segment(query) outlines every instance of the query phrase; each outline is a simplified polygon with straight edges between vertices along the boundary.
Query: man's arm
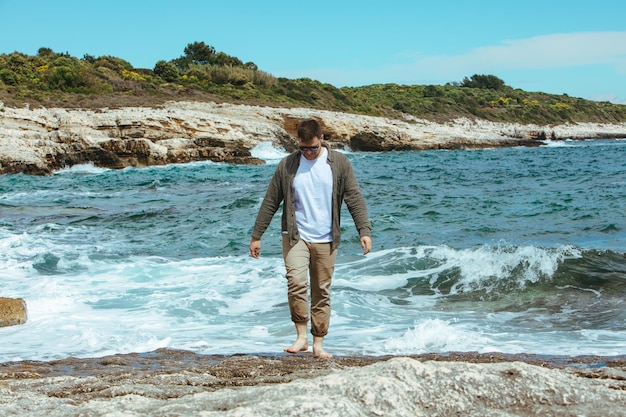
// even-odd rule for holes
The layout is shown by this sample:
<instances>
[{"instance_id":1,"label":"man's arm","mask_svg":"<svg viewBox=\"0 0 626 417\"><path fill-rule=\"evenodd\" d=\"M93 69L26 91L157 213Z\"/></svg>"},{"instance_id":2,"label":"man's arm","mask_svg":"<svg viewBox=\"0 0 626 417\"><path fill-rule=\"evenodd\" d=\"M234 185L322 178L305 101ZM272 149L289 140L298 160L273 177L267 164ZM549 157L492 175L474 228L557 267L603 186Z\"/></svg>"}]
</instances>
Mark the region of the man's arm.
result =
<instances>
[{"instance_id":1,"label":"man's arm","mask_svg":"<svg viewBox=\"0 0 626 417\"><path fill-rule=\"evenodd\" d=\"M271 180L260 208L256 218L252 233L250 245L250 253L254 258L258 259L261 247L261 237L271 222L272 219L284 198L284 195L282 189L280 175L280 169L281 165L279 165Z\"/></svg>"},{"instance_id":2,"label":"man's arm","mask_svg":"<svg viewBox=\"0 0 626 417\"><path fill-rule=\"evenodd\" d=\"M366 203L351 165L348 160L345 175L344 196L344 200L353 219L360 238L371 236L371 225L368 214ZM369 245L371 249L371 237L370 239ZM363 240L361 240L362 247L364 245Z\"/></svg>"}]
</instances>

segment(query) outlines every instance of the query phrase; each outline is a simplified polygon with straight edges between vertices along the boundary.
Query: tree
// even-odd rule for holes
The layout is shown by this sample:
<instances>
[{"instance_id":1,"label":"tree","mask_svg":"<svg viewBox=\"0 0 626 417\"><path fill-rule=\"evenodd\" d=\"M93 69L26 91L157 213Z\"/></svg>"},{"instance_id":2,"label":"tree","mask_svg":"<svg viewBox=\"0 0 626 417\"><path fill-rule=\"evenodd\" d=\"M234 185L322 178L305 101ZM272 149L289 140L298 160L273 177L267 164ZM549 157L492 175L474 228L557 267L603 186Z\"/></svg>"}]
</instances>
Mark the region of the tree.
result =
<instances>
[{"instance_id":1,"label":"tree","mask_svg":"<svg viewBox=\"0 0 626 417\"><path fill-rule=\"evenodd\" d=\"M244 66L243 62L239 59L235 57L229 55L223 52L218 52L220 53L214 54L211 58L210 63L214 65L221 66L225 66L240 67Z\"/></svg>"},{"instance_id":2,"label":"tree","mask_svg":"<svg viewBox=\"0 0 626 417\"><path fill-rule=\"evenodd\" d=\"M83 58L82 59L87 62L91 64L94 64L96 61L96 57L92 55L88 54L84 54Z\"/></svg>"},{"instance_id":3,"label":"tree","mask_svg":"<svg viewBox=\"0 0 626 417\"><path fill-rule=\"evenodd\" d=\"M189 59L192 63L199 64L206 64L210 62L211 58L215 53L215 48L211 46L207 45L203 42L193 42L195 43L188 44L186 48L184 49L185 57Z\"/></svg>"},{"instance_id":4,"label":"tree","mask_svg":"<svg viewBox=\"0 0 626 417\"><path fill-rule=\"evenodd\" d=\"M476 74L469 78L465 77L461 83L461 87L478 88L497 90L502 90L505 86L504 81L497 77L493 75L480 75Z\"/></svg>"},{"instance_id":5,"label":"tree","mask_svg":"<svg viewBox=\"0 0 626 417\"><path fill-rule=\"evenodd\" d=\"M42 47L38 49L38 51L37 56L42 57L51 57L54 55L54 51L50 48L46 47Z\"/></svg>"}]
</instances>

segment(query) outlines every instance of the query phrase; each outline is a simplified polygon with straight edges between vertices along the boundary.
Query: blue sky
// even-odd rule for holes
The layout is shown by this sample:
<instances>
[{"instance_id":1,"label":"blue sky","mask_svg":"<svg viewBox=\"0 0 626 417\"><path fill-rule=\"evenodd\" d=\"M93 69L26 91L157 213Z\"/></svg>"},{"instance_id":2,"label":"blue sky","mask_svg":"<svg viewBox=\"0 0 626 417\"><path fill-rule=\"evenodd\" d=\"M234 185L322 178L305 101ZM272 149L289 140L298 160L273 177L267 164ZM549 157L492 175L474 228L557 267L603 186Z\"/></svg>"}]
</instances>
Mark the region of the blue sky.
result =
<instances>
[{"instance_id":1,"label":"blue sky","mask_svg":"<svg viewBox=\"0 0 626 417\"><path fill-rule=\"evenodd\" d=\"M108 55L124 58L137 68L152 68L159 59L169 60L181 56L187 44L201 41L245 62L252 61L262 70L273 75L291 78L308 77L340 87L385 83L410 84L444 84L477 74L495 74L511 87L626 104L626 1L530 0L513 2L482 0L332 1L251 1L227 0L146 1L0 0L0 53L22 52L33 56L41 46L78 57Z\"/></svg>"}]
</instances>

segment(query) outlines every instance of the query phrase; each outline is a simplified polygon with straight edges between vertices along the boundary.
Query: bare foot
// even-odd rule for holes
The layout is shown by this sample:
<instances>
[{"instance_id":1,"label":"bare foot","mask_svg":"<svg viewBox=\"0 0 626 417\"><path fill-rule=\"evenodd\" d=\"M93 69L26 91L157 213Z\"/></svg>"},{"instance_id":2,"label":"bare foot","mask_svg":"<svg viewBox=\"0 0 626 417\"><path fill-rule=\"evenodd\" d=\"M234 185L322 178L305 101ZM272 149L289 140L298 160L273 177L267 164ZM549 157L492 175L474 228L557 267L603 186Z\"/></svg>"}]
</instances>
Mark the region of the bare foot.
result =
<instances>
[{"instance_id":1,"label":"bare foot","mask_svg":"<svg viewBox=\"0 0 626 417\"><path fill-rule=\"evenodd\" d=\"M326 359L330 359L334 356L332 354L328 353L321 348L315 348L315 345L313 351L313 357L315 358Z\"/></svg>"},{"instance_id":2,"label":"bare foot","mask_svg":"<svg viewBox=\"0 0 626 417\"><path fill-rule=\"evenodd\" d=\"M308 340L304 339L306 340L297 339L290 347L284 349L284 352L294 354L296 354L303 351L307 351L308 349Z\"/></svg>"}]
</instances>

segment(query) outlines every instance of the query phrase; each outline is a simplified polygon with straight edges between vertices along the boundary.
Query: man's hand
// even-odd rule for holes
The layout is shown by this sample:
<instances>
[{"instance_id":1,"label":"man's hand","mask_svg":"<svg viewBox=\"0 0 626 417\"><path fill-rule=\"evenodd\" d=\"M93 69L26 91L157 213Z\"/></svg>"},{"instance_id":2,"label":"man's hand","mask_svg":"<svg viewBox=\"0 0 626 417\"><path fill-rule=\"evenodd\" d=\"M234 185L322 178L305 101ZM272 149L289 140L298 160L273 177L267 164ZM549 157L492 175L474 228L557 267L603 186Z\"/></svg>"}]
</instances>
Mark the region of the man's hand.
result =
<instances>
[{"instance_id":1,"label":"man's hand","mask_svg":"<svg viewBox=\"0 0 626 417\"><path fill-rule=\"evenodd\" d=\"M361 246L363 250L363 254L365 255L369 253L371 251L372 241L370 237L368 236L364 236L360 238Z\"/></svg>"},{"instance_id":2,"label":"man's hand","mask_svg":"<svg viewBox=\"0 0 626 417\"><path fill-rule=\"evenodd\" d=\"M250 253L253 258L258 259L259 257L261 247L261 243L260 239L256 239L252 238L250 244Z\"/></svg>"}]
</instances>

